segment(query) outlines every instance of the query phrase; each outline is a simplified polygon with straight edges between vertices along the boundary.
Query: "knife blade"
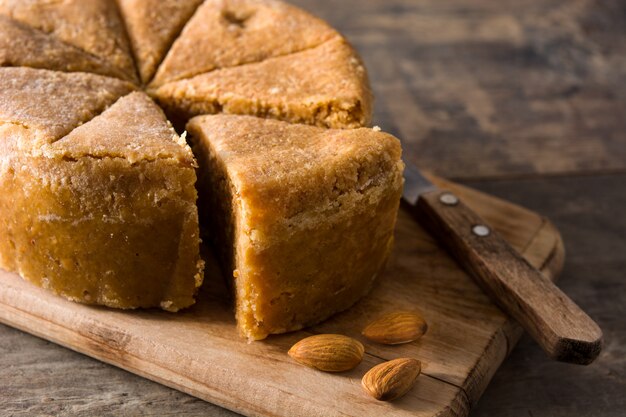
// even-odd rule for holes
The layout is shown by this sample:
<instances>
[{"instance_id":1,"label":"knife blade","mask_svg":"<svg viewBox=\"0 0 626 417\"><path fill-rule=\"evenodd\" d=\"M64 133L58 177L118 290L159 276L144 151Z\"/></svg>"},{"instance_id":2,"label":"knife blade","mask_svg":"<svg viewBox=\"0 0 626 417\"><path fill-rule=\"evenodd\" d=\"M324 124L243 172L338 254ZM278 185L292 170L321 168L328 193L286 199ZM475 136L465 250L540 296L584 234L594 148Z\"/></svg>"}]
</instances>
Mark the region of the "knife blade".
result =
<instances>
[{"instance_id":1,"label":"knife blade","mask_svg":"<svg viewBox=\"0 0 626 417\"><path fill-rule=\"evenodd\" d=\"M602 332L599 327L589 316L555 285L531 265L479 216L463 203L458 195L446 190L441 190L430 181L413 165L405 162L403 200L417 219L448 251L500 308L514 318L522 326L550 357L560 361L587 365L596 359L602 348Z\"/></svg>"}]
</instances>

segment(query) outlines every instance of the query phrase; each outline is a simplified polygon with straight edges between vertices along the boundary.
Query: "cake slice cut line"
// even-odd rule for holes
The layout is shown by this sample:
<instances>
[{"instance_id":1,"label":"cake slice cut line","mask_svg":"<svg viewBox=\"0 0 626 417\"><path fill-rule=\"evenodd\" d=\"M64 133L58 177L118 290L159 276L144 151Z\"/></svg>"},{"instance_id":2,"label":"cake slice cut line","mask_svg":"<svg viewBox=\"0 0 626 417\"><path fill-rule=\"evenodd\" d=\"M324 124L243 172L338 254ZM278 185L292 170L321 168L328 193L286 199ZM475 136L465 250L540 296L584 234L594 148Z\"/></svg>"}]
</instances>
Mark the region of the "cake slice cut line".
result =
<instances>
[{"instance_id":1,"label":"cake slice cut line","mask_svg":"<svg viewBox=\"0 0 626 417\"><path fill-rule=\"evenodd\" d=\"M179 163L183 166L196 168L197 164L185 140L176 134L165 117L161 118L164 124L162 129L150 131L145 128L138 130L126 125L116 125L108 129L99 136L86 143L79 135L79 131L89 124L98 123L103 116L113 117L108 114L115 107L122 106L126 103L149 103L157 108L155 103L144 92L132 92L119 98L100 113L87 122L80 125L63 137L49 144L43 153L49 157L60 157L68 161L76 161L84 157L95 159L122 159L127 160L132 164L162 160L168 160ZM127 143L114 149L109 142L111 136L122 136L140 134L149 139L153 137L169 138L171 142L162 141L146 143ZM134 120L150 117L155 118L155 114L146 113L143 108L135 108L133 116ZM172 132L164 129L166 125ZM131 112L126 110L125 117ZM153 151L147 154L146 149ZM164 146L157 146L160 142ZM186 149L185 153L180 149Z\"/></svg>"},{"instance_id":2,"label":"cake slice cut line","mask_svg":"<svg viewBox=\"0 0 626 417\"><path fill-rule=\"evenodd\" d=\"M127 33L116 0L90 0L83 3L79 0L50 1L40 0L0 0L0 13L16 21L54 37L66 43L74 46L86 53L102 59L125 75L123 79L138 84L137 68L133 58ZM97 28L89 27L89 31L85 32L87 25L83 22L78 23L80 17L88 18L87 23L101 26ZM102 31L107 31L108 37L101 36ZM84 14L81 8L88 10ZM82 36L75 36L79 31ZM101 45L104 40L107 45Z\"/></svg>"},{"instance_id":3,"label":"cake slice cut line","mask_svg":"<svg viewBox=\"0 0 626 417\"><path fill-rule=\"evenodd\" d=\"M164 109L172 121L176 124L201 114L242 114L332 128L351 128L364 126L370 123L372 101L367 74L363 64L351 46L343 38L335 38L316 47L288 55L273 57L262 61L214 70L185 80L174 81L148 91ZM273 75L263 78L264 73ZM309 69L313 65L317 65L314 70Z\"/></svg>"},{"instance_id":4,"label":"cake slice cut line","mask_svg":"<svg viewBox=\"0 0 626 417\"><path fill-rule=\"evenodd\" d=\"M111 138L124 136L120 133L131 122L142 119L142 115L131 116L132 111L126 111L127 119L120 118L117 124L111 118L107 127L99 124L121 107L132 101L141 101L156 106L145 94L129 83L105 76L93 71L89 73L77 72L66 72L44 69L34 69L27 66L19 66L11 68L0 68L0 86L9 70L21 70L41 74L59 74L58 77L79 78L97 77L123 83L118 92L110 91L107 99L101 98L101 102L71 109L81 116L70 122L64 120L63 106L56 106L54 114L60 121L50 120L46 123L45 114L40 119L35 107L45 107L37 100L32 100L32 104L20 109L18 100L5 99L15 103L14 109L22 111L14 120L2 111L2 100L8 90L0 89L0 129L12 139L19 139L26 143L31 136L41 139L32 143L31 148L11 148L11 143L3 148L9 152L26 151L21 154L0 155L0 167L12 159L30 159L35 169L19 182L31 178L35 181L42 180L47 185L52 184L66 194L71 187L82 187L90 192L84 194L84 201L78 201L77 193L66 207L61 207L60 215L55 214L56 206L48 212L43 210L42 222L83 223L97 220L99 209L116 206L118 196L113 192L99 190L103 205L94 211L84 210L80 204L93 204L89 196L97 192L83 187L81 181L96 188L104 185L125 187L128 180L137 186L139 198L145 197L145 191L141 187L144 181L149 184L154 178L165 193L174 190L184 196L179 204L170 197L157 199L158 189L149 191L149 197L155 200L146 204L157 211L161 208L160 204L173 204L181 216L163 223L166 227L181 228L181 234L192 237L199 234L193 231L193 219L189 220L197 206L190 203L196 188L188 186L193 176L195 182L196 161L185 141L173 132L161 143L147 151L143 139L152 135L149 130L141 129L128 134L128 140L119 142L116 147L105 141ZM177 33L155 67L152 83L175 44L179 41L201 9L208 4L237 5L244 4L273 5L277 7L292 8L298 13L310 17L325 28L318 40L309 43L316 35L300 44L306 45L298 49L272 51L268 54L262 50L258 55L245 55L240 62L228 61L224 65L167 83L163 87L205 76L247 68L301 55L328 46L341 45L351 51L345 63L353 65L350 70L335 76L339 80L337 86L357 85L352 95L344 93L343 88L332 88L332 93L322 99L318 96L311 101L301 96L288 105L296 105L306 108L312 119L289 120L296 123L313 123L330 118L325 127L359 127L368 123L371 113L370 92L363 64L344 38L324 22L295 7L273 0L206 0L196 8ZM342 201L352 196L363 198L396 176L397 166L389 178L381 174L363 173L367 181L349 190L345 189L341 179L335 177L331 185L332 202L316 208L311 207L305 208L291 207L291 211L282 213L285 221L275 227L290 229L304 228L315 229L313 220L307 221L311 217L335 220L334 211L344 203L333 204L338 200ZM267 306L257 305L251 301L242 301L242 310L249 311L249 326L258 330L243 331L251 339L261 339L269 334L295 330L318 321L319 317L307 318L306 314L294 313L277 325ZM225 86L226 92L212 103L218 111L226 113L232 110L233 104L239 99L257 103L258 108L250 113L255 116L273 117L273 111L289 113L292 109L283 109L273 101L264 102L253 95L236 97L237 91L229 91ZM220 18L229 31L242 34L257 22L255 12L240 11L235 6L221 10ZM110 64L110 68L118 68L113 64L120 61L109 61L60 37L56 34L20 21L0 15L0 21L8 19L82 53L87 57L93 58L94 63ZM151 300L149 304L133 303L128 299L120 303L109 295L93 295L98 292L90 290L83 294L77 293L67 297L76 301L98 303L120 308L154 306ZM132 63L134 75L140 74L140 64L130 37L126 19L120 6L112 0L98 0L97 4L114 4L121 26L116 29L117 34L128 41L128 55ZM255 221L255 206L249 204L247 188L233 186L231 192L235 197L233 201L238 205L242 224ZM132 210L124 212L123 208L115 215L104 214L100 222L107 227L119 220L132 217L140 229L151 224ZM187 293L179 299L175 297L161 300L160 307L166 310L175 311L192 303ZM269 305L287 305L298 293L286 288L268 298ZM193 245L174 239L176 248L170 251L176 258L173 262L178 265L185 253L194 251ZM251 242L266 238L268 230L261 226L242 230L242 235ZM51 270L58 267L65 270L80 267L69 260L51 256L49 260L56 262L46 266L43 270ZM385 231L375 259L377 266L390 247L391 239ZM186 275L193 278L196 289L202 282L202 260L195 262L195 272ZM248 284L241 287L244 293L255 295L268 294L261 286ZM284 78L294 86L294 91L303 89L302 84L310 81L305 77L293 76ZM348 284L339 282L329 293L335 296L351 291ZM108 165L122 173L119 177L97 177L106 172ZM368 272L367 283L352 289L360 291L366 289L377 274ZM250 272L243 265L233 270L234 275L245 276ZM70 94L66 100L71 108L73 100L82 96L78 90ZM51 87L48 91L51 97L62 100L61 91ZM106 95L95 85L84 95ZM19 4L20 0L0 0L0 12L5 4ZM46 1L48 5L71 3L79 0L53 1ZM55 238L54 233L41 234L42 240ZM19 273L24 276L33 274L20 266ZM224 121L231 117L241 117L245 120L257 118L247 116L224 116ZM275 126L284 126L288 124L271 120L267 124L279 123ZM40 3L42 0L24 0L25 3ZM45 276L41 286L51 285ZM268 181L260 186L273 187L272 182ZM152 174L134 176L144 170ZM190 270L189 261L180 263ZM323 303L318 300L315 308L321 308ZM360 168L356 168L356 178L360 177ZM0 170L0 181L6 181L3 174ZM159 176L160 170L171 174ZM304 278L312 280L313 276L304 274ZM120 72L122 80L130 79ZM148 86L149 93L154 93L155 89ZM321 90L314 86L315 93L320 94ZM132 200L128 200L129 207L136 203ZM272 95L280 95L282 91L274 91ZM342 308L347 308L352 304L344 303ZM178 176L184 176L178 185ZM385 214L386 222L392 218ZM124 51L125 46L115 45ZM391 205L384 210L390 213ZM0 252L0 262L5 257ZM132 227L126 233L133 234ZM187 222L179 225L178 220ZM105 15L110 16L110 8ZM300 128L306 125L294 125ZM137 78L132 80L137 85ZM145 229L146 234L152 230ZM163 121L170 123L163 117Z\"/></svg>"},{"instance_id":5,"label":"cake slice cut line","mask_svg":"<svg viewBox=\"0 0 626 417\"><path fill-rule=\"evenodd\" d=\"M165 83L189 78L199 74L222 68L229 68L250 63L261 62L268 58L288 55L317 47L325 42L337 37L343 37L325 22L303 10L282 1L270 0L206 0L197 9L192 18L188 20L180 34L174 41L155 72L149 86L156 87ZM226 62L207 63L201 68L191 70L189 65L177 69L173 68L175 75L165 76L170 57L177 52L187 52L188 48L178 51L178 44L186 40L186 35L194 29L200 30L201 26L195 22L201 18L201 14L205 12L209 16L218 12L221 25L227 27L220 29L225 33L231 32L235 34L232 39L226 38L226 42L236 43L225 49L213 57ZM250 56L246 57L245 45L237 47L236 39L244 34L245 30L250 28L249 21L256 18L258 13L267 13L274 9L284 12L283 19L292 19L290 26L300 24L305 30L309 26L315 26L314 30L321 33L317 35L320 39L303 41L304 45L289 48L279 44L278 49L285 48L282 52L271 50L264 51L265 41L259 44L257 50L246 52ZM193 56L176 58L178 62L188 62L198 57L196 50ZM272 24L267 26L271 28L281 23L280 16ZM236 51L244 56L239 58L227 55ZM307 19L306 24L293 19ZM251 36L248 42L252 42L256 39ZM310 33L302 36L316 37ZM273 40L269 37L266 42ZM263 36L263 31L258 32Z\"/></svg>"},{"instance_id":6,"label":"cake slice cut line","mask_svg":"<svg viewBox=\"0 0 626 417\"><path fill-rule=\"evenodd\" d=\"M188 11L189 13L185 14L181 17L183 21L175 28L167 41L163 50L157 51L159 56L155 58L146 57L149 51L139 51L138 48L139 39L135 39L135 35L131 29L128 13L124 7L134 7L134 0L118 0L118 5L121 15L130 43L136 67L140 77L140 81L145 85L149 84L173 44L180 35L189 21L193 16L204 0L190 0L190 6L193 10ZM148 67L145 66L144 59L148 59ZM176 1L172 4L176 5L180 3ZM157 4L162 5L163 4L159 1ZM149 6L146 1L146 6ZM153 48L152 52L155 52Z\"/></svg>"},{"instance_id":7,"label":"cake slice cut line","mask_svg":"<svg viewBox=\"0 0 626 417\"><path fill-rule=\"evenodd\" d=\"M47 33L6 16L0 14L0 31L5 31L5 36L0 41L15 42L21 39L25 42L30 41L32 54L30 63L26 62L23 56L11 56L10 52L19 53L18 51L11 51L11 47L0 47L0 67L6 66L25 67L71 72L88 72L105 76L109 76L131 82L126 74L111 65L100 57L64 41L51 34ZM50 56L44 57L45 53L50 55L51 51L56 55ZM76 60L84 60L77 64ZM49 63L51 58L53 62Z\"/></svg>"},{"instance_id":8,"label":"cake slice cut line","mask_svg":"<svg viewBox=\"0 0 626 417\"><path fill-rule=\"evenodd\" d=\"M328 129L248 116L222 114L194 117L187 125L196 155L202 168L198 181L200 193L199 207L200 215L216 242L225 272L232 272L231 285L236 301L236 317L239 331L250 340L263 339L269 335L293 331L319 322L350 307L368 291L380 271L391 248L395 221L400 199L403 166L399 141L390 135L366 128L352 129Z\"/></svg>"},{"instance_id":9,"label":"cake slice cut line","mask_svg":"<svg viewBox=\"0 0 626 417\"><path fill-rule=\"evenodd\" d=\"M0 181L12 203L0 198L0 208L10 221L0 218L0 229L11 241L0 241L3 248L0 258L3 267L19 272L27 280L74 301L120 308L157 307L174 312L194 303L194 297L203 279L203 262L200 257L195 184L195 160L186 142L177 136L156 104L144 92L132 92L119 98L104 110L54 142L42 143L38 154L25 153L10 147L0 162ZM20 209L26 200L31 202L27 211ZM74 241L83 242L78 250ZM106 146L97 148L102 141Z\"/></svg>"},{"instance_id":10,"label":"cake slice cut line","mask_svg":"<svg viewBox=\"0 0 626 417\"><path fill-rule=\"evenodd\" d=\"M154 90L162 86L180 81L192 79L196 77L216 71L234 68L262 63L268 60L271 60L276 58L287 57L318 48L323 45L338 40L347 41L341 36L339 35L323 41L318 44L314 45L298 50L276 55L268 56L256 61L243 62L236 64L226 66L216 67L209 70L197 73L192 75L188 75L162 83L154 83L154 76L146 85L147 91Z\"/></svg>"},{"instance_id":11,"label":"cake slice cut line","mask_svg":"<svg viewBox=\"0 0 626 417\"><path fill-rule=\"evenodd\" d=\"M135 86L126 81L90 73L52 71L45 69L36 69L28 67L0 67L0 84L2 95L0 102L0 120L7 122L16 122L36 133L32 144L54 143L78 126L87 122L100 114L121 97L135 90ZM57 108L52 112L45 104L47 100L50 105L68 104L65 109ZM98 97L86 95L92 89L97 89ZM17 111L15 106L20 103L24 105ZM86 97L83 101L77 101L76 97Z\"/></svg>"}]
</instances>

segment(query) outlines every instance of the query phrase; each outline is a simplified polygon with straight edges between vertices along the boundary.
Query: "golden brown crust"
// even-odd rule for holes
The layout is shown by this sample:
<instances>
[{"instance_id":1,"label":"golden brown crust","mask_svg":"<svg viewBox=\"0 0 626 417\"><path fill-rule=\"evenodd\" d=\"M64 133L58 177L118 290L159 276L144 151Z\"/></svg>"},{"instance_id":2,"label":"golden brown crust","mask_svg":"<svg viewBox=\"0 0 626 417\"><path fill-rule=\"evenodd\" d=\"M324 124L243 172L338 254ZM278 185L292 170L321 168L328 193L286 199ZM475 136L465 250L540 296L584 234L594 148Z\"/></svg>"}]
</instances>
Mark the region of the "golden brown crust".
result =
<instances>
[{"instance_id":1,"label":"golden brown crust","mask_svg":"<svg viewBox=\"0 0 626 417\"><path fill-rule=\"evenodd\" d=\"M186 120L195 115L220 113L245 114L334 128L352 128L368 125L371 119L372 99L366 71L360 59L352 47L344 39L336 38L315 48L285 56L271 58L261 62L217 70L188 79L166 84L150 92L164 108L174 121Z\"/></svg>"},{"instance_id":2,"label":"golden brown crust","mask_svg":"<svg viewBox=\"0 0 626 417\"><path fill-rule=\"evenodd\" d=\"M196 289L202 282L202 264L197 257L198 244L194 181L195 175L192 168L183 169L172 161L142 161L134 165L121 158L62 160L39 157L14 159L0 174L0 185L4 193L0 199L0 224L2 260L10 259L1 267L18 272L26 280L75 301L119 308L158 307L173 311L193 304Z\"/></svg>"},{"instance_id":3,"label":"golden brown crust","mask_svg":"<svg viewBox=\"0 0 626 417\"><path fill-rule=\"evenodd\" d=\"M86 73L65 73L25 68L0 68L0 232L0 267L18 272L24 279L72 300L120 308L157 307L172 311L191 305L203 277L203 264L199 256L199 238L195 183L195 161L189 148L170 126L163 113L145 93L135 92L116 100L134 89L130 83Z\"/></svg>"},{"instance_id":4,"label":"golden brown crust","mask_svg":"<svg viewBox=\"0 0 626 417\"><path fill-rule=\"evenodd\" d=\"M295 330L318 322L350 306L367 292L383 264L391 246L402 185L403 166L399 141L392 136L365 128L348 130L332 130L244 116L215 115L193 118L187 126L202 170L199 185L201 192L201 217L211 224L225 249L223 264L233 269L238 327L247 338L261 339L270 334Z\"/></svg>"},{"instance_id":5,"label":"golden brown crust","mask_svg":"<svg viewBox=\"0 0 626 417\"><path fill-rule=\"evenodd\" d=\"M162 111L144 92L134 92L120 99L111 107L88 123L81 125L64 137L46 148L46 155L54 158L77 159L87 156L94 158L123 158L132 164L141 161L155 161L159 159L170 159L178 162L181 166L194 167L195 163L193 155L185 140L179 137L173 130Z\"/></svg>"},{"instance_id":6,"label":"golden brown crust","mask_svg":"<svg viewBox=\"0 0 626 417\"><path fill-rule=\"evenodd\" d=\"M202 2L202 0L117 0L128 32L142 83L146 83L150 81L160 63L177 36L196 9Z\"/></svg>"},{"instance_id":7,"label":"golden brown crust","mask_svg":"<svg viewBox=\"0 0 626 417\"><path fill-rule=\"evenodd\" d=\"M0 68L0 123L10 123L22 125L30 130L29 142L50 142L56 140L69 133L72 129L96 116L119 98L134 90L134 86L127 82L94 74L80 73L66 73L21 67Z\"/></svg>"},{"instance_id":8,"label":"golden brown crust","mask_svg":"<svg viewBox=\"0 0 626 417\"><path fill-rule=\"evenodd\" d=\"M170 50L159 68L151 85L155 87L168 82L190 77L216 69L235 66L247 63L255 62L312 48L338 35L335 31L324 22L300 9L275 0L206 0L198 9Z\"/></svg>"},{"instance_id":9,"label":"golden brown crust","mask_svg":"<svg viewBox=\"0 0 626 417\"><path fill-rule=\"evenodd\" d=\"M274 0L209 0L200 6L172 47L160 69L166 79L180 70L186 76L199 71L209 71L191 78L166 84L151 91L178 127L183 125L192 116L219 112L252 115L334 128L350 128L368 125L371 118L372 100L366 72L358 55L341 36L323 22L299 9ZM82 10L76 0L49 3L42 0L0 0L0 12L22 20L38 30L20 23L22 29L30 29L29 39L46 40L71 48L70 42L77 42L81 48L97 50L92 31L101 28L107 39L111 30L120 32L116 10L108 0L97 0ZM163 51L192 12L198 0L181 3L121 0L121 10L128 25L143 76L147 77ZM57 57L48 64L55 68L88 70L101 58L85 53L85 57L75 56L76 63L70 64L70 49L57 52L44 43L9 43L5 61L19 65L44 66L44 58L38 51L45 50L46 56ZM100 20L112 19L114 23L103 24ZM124 41L111 36L117 44ZM80 27L81 36L74 39ZM110 50L108 56L117 60ZM152 85L158 85L158 75Z\"/></svg>"},{"instance_id":10,"label":"golden brown crust","mask_svg":"<svg viewBox=\"0 0 626 417\"><path fill-rule=\"evenodd\" d=\"M199 238L194 156L153 102L130 83L86 72L92 72L137 81L129 44L115 0L0 0L0 64L18 68L0 68L0 249L0 267L18 272L27 280L76 301L126 308L159 306L172 312L192 304L204 267L198 255ZM247 117L226 115L196 119L189 125L199 139L195 142L204 164L199 171L214 201L203 206L216 232L227 244L224 258L236 273L237 317L241 331L252 340L313 324L351 305L368 290L390 250L402 179L399 143L395 138L366 129L332 130ZM119 0L143 82L147 82L163 57L151 90L171 114L184 121L195 114L220 112L248 114L332 128L354 128L370 123L371 95L364 66L353 48L324 22L299 9L276 0L207 0L193 13L200 0ZM67 73L25 67L47 67ZM184 25L183 33L164 54Z\"/></svg>"},{"instance_id":11,"label":"golden brown crust","mask_svg":"<svg viewBox=\"0 0 626 417\"><path fill-rule=\"evenodd\" d=\"M131 53L124 27L118 12L115 0L71 0L57 1L35 0L0 0L0 13L32 27L45 33L52 34L62 41L75 46L102 59L121 71L129 81L137 82L137 78Z\"/></svg>"},{"instance_id":12,"label":"golden brown crust","mask_svg":"<svg viewBox=\"0 0 626 417\"><path fill-rule=\"evenodd\" d=\"M47 34L2 15L0 15L0 66L22 66L70 72L81 71L121 78L126 78L122 71L110 65L102 59L94 55L87 53L81 49L60 40L53 35Z\"/></svg>"}]
</instances>

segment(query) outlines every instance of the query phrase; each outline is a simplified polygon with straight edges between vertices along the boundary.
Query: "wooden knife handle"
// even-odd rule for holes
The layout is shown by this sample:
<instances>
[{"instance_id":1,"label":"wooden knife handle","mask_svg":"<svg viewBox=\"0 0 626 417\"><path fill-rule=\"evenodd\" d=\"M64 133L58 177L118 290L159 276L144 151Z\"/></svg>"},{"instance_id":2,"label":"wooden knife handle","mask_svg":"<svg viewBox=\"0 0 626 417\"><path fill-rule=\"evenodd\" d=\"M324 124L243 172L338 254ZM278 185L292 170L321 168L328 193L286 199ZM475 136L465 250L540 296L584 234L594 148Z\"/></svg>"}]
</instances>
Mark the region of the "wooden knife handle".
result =
<instances>
[{"instance_id":1,"label":"wooden knife handle","mask_svg":"<svg viewBox=\"0 0 626 417\"><path fill-rule=\"evenodd\" d=\"M602 332L596 323L556 286L531 265L475 213L450 192L438 190L420 195L415 210L421 222L450 252L504 311L517 320L551 358L561 361L580 364L590 364L599 354L602 347Z\"/></svg>"}]
</instances>

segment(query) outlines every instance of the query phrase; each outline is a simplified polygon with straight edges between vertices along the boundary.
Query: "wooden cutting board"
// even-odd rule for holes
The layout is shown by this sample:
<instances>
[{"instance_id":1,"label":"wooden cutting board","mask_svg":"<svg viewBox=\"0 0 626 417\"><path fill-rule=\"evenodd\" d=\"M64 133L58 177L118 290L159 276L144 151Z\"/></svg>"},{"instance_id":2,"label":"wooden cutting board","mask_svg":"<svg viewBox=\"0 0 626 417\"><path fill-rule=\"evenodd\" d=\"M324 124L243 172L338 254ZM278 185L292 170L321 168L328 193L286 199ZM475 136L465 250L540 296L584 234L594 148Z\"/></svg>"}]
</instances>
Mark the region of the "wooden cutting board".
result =
<instances>
[{"instance_id":1,"label":"wooden cutting board","mask_svg":"<svg viewBox=\"0 0 626 417\"><path fill-rule=\"evenodd\" d=\"M465 416L477 401L493 375L522 334L520 328L500 311L456 264L402 208L398 219L395 249L381 279L370 295L351 309L314 328L249 344L238 336L230 304L218 279L202 291L197 305L184 312L175 314L158 311L125 312L76 304L53 296L21 280L18 276L0 270L0 321L142 376L246 415L259 416ZM554 279L561 270L564 253L559 233L545 218L518 206L437 178L432 179L457 193L493 226L534 265L543 270L547 278ZM342 333L361 339L367 348L363 363L352 371L339 374L323 373L295 364L285 352L297 340L314 333ZM414 388L404 397L392 403L379 402L365 395L360 386L361 376L374 365L398 357L415 357L423 362L423 372ZM368 343L360 336L360 331L368 321L387 310L419 308L429 324L429 331L422 340L405 345L385 346ZM218 272L207 271L207 278Z\"/></svg>"}]
</instances>

